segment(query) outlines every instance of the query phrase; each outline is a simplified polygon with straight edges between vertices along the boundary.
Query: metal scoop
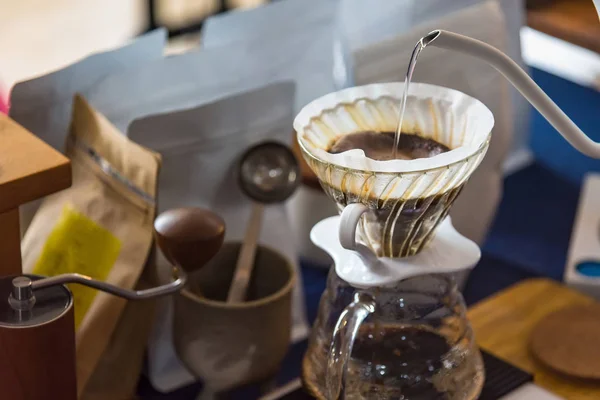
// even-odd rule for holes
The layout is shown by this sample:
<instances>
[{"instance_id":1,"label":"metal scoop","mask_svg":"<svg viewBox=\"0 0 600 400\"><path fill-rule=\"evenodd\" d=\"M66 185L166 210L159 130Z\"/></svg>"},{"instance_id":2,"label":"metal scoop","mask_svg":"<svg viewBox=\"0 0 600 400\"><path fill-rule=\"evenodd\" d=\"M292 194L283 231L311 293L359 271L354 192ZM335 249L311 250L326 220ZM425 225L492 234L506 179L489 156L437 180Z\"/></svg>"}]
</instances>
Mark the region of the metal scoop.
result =
<instances>
[{"instance_id":1,"label":"metal scoop","mask_svg":"<svg viewBox=\"0 0 600 400\"><path fill-rule=\"evenodd\" d=\"M252 273L257 243L260 232L264 205L266 204L283 202L293 194L301 179L299 165L291 150L286 146L276 142L264 142L251 148L243 155L239 165L239 184L243 192L254 201L250 219L241 249L239 254L233 279L226 302L241 302L245 300L248 283Z\"/></svg>"}]
</instances>

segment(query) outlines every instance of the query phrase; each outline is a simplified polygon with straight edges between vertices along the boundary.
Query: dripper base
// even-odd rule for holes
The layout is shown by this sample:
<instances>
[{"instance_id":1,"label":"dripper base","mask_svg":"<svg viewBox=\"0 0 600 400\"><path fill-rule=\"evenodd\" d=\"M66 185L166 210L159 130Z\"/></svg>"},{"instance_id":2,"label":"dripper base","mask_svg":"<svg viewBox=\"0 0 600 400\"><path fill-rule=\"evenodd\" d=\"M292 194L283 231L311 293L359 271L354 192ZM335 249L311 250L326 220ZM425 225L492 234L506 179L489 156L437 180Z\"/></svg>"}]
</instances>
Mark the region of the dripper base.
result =
<instances>
[{"instance_id":1,"label":"dripper base","mask_svg":"<svg viewBox=\"0 0 600 400\"><path fill-rule=\"evenodd\" d=\"M445 218L436 230L435 235L426 248L416 255L402 258L393 258L379 257L375 263L367 265L355 251L344 249L340 243L338 234L341 216L334 216L321 221L315 225L311 231L311 239L315 245L327 252L333 259L337 275L342 279L357 288L363 288L392 285L400 281L414 276L443 273L453 273L473 268L481 257L481 252L477 244L463 236L453 227L450 217Z\"/></svg>"}]
</instances>

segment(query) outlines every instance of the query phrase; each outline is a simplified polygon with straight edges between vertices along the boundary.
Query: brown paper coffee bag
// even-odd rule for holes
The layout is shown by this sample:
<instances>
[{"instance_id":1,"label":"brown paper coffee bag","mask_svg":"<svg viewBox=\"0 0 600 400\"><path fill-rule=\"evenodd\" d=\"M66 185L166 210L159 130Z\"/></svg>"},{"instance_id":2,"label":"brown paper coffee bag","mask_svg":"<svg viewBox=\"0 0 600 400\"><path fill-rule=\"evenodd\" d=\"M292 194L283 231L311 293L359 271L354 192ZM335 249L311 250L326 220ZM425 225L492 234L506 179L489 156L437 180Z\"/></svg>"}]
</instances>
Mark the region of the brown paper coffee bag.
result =
<instances>
[{"instance_id":1,"label":"brown paper coffee bag","mask_svg":"<svg viewBox=\"0 0 600 400\"><path fill-rule=\"evenodd\" d=\"M160 156L136 144L125 137L101 115L91 108L83 98L75 96L66 153L72 162L73 182L72 187L45 199L27 231L22 243L24 272L50 276L65 273L77 272L128 289L147 286L141 277L151 249ZM69 285L74 297L75 311L77 376L79 399L124 399L132 396L141 368L143 353L152 320L152 302L128 302L120 298L81 285Z\"/></svg>"}]
</instances>

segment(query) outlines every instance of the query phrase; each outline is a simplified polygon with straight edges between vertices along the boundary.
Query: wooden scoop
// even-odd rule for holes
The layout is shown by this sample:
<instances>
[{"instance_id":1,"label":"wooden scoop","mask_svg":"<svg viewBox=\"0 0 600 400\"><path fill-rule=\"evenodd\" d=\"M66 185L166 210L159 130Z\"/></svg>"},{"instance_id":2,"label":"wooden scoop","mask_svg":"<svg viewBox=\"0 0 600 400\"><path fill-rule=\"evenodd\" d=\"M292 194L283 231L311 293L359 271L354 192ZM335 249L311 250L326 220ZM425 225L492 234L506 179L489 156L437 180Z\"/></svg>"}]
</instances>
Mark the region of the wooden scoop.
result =
<instances>
[{"instance_id":1,"label":"wooden scoop","mask_svg":"<svg viewBox=\"0 0 600 400\"><path fill-rule=\"evenodd\" d=\"M180 266L187 272L192 272L204 266L219 250L223 244L225 232L225 224L222 218L209 210L193 207L170 209L162 213L155 220L154 227L157 244L167 259L172 263Z\"/></svg>"}]
</instances>

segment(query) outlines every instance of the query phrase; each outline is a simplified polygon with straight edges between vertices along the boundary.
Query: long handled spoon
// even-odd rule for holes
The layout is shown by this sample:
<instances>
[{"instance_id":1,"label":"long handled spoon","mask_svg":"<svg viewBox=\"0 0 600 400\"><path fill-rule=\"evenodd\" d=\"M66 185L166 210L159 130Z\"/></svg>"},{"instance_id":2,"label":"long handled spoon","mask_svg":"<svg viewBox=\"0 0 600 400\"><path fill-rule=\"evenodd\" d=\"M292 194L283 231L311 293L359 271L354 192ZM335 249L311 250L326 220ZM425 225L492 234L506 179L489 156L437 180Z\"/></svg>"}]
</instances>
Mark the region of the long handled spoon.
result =
<instances>
[{"instance_id":1,"label":"long handled spoon","mask_svg":"<svg viewBox=\"0 0 600 400\"><path fill-rule=\"evenodd\" d=\"M260 233L264 204L283 202L293 194L300 181L299 165L291 150L286 146L276 142L264 142L249 149L242 157L239 167L239 183L243 192L254 201L250 219L238 258L234 275L226 302L241 302L245 301L248 284L252 274L257 244Z\"/></svg>"}]
</instances>

